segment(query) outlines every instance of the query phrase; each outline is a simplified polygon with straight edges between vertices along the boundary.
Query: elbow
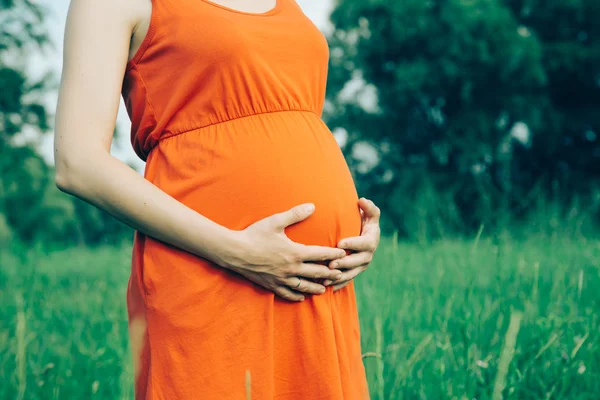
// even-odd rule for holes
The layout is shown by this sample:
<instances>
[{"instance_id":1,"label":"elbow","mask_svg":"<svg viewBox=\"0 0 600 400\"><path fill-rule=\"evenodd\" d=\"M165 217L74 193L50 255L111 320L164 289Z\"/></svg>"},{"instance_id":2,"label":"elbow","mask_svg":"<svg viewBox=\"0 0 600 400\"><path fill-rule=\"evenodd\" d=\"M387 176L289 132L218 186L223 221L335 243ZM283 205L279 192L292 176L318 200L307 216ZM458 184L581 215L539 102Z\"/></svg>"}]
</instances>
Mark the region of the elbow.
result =
<instances>
[{"instance_id":1,"label":"elbow","mask_svg":"<svg viewBox=\"0 0 600 400\"><path fill-rule=\"evenodd\" d=\"M73 189L72 177L70 177L68 171L63 164L60 168L58 162L57 162L55 174L55 182L56 186L60 191L66 193L71 194L73 193Z\"/></svg>"},{"instance_id":2,"label":"elbow","mask_svg":"<svg viewBox=\"0 0 600 400\"><path fill-rule=\"evenodd\" d=\"M68 194L75 195L78 193L78 189L80 185L82 168L81 161L76 158L57 154L56 160L55 179L56 187L61 191Z\"/></svg>"},{"instance_id":3,"label":"elbow","mask_svg":"<svg viewBox=\"0 0 600 400\"><path fill-rule=\"evenodd\" d=\"M59 174L58 170L55 175L55 183L57 188L62 192L66 193L71 194L71 184L68 175L63 172Z\"/></svg>"},{"instance_id":4,"label":"elbow","mask_svg":"<svg viewBox=\"0 0 600 400\"><path fill-rule=\"evenodd\" d=\"M55 175L54 179L56 187L62 192L79 197L85 197L94 189L96 178L105 169L107 161L107 157L110 158L110 153L94 148L81 146L75 150L67 149L62 149L55 152Z\"/></svg>"}]
</instances>

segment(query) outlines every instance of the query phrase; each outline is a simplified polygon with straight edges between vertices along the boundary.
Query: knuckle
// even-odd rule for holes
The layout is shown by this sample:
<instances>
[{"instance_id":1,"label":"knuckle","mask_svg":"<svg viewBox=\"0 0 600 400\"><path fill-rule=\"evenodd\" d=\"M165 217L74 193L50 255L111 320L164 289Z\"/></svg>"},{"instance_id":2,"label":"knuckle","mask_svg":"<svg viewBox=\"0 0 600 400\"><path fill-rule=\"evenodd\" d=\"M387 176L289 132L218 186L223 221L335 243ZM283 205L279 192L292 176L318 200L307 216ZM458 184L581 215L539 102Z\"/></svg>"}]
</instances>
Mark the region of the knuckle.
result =
<instances>
[{"instance_id":1,"label":"knuckle","mask_svg":"<svg viewBox=\"0 0 600 400\"><path fill-rule=\"evenodd\" d=\"M280 214L275 214L265 218L264 220L260 221L261 222L269 224L268 226L272 227L279 227L281 224L282 219L282 215Z\"/></svg>"},{"instance_id":2,"label":"knuckle","mask_svg":"<svg viewBox=\"0 0 600 400\"><path fill-rule=\"evenodd\" d=\"M284 255L284 259L286 264L291 267L293 265L298 263L301 259L300 255L296 252L292 252Z\"/></svg>"},{"instance_id":3,"label":"knuckle","mask_svg":"<svg viewBox=\"0 0 600 400\"><path fill-rule=\"evenodd\" d=\"M301 269L300 265L296 264L289 264L284 270L285 277L288 277L300 275Z\"/></svg>"},{"instance_id":4,"label":"knuckle","mask_svg":"<svg viewBox=\"0 0 600 400\"><path fill-rule=\"evenodd\" d=\"M303 215L299 208L296 208L291 211L293 219L299 219L303 218Z\"/></svg>"}]
</instances>

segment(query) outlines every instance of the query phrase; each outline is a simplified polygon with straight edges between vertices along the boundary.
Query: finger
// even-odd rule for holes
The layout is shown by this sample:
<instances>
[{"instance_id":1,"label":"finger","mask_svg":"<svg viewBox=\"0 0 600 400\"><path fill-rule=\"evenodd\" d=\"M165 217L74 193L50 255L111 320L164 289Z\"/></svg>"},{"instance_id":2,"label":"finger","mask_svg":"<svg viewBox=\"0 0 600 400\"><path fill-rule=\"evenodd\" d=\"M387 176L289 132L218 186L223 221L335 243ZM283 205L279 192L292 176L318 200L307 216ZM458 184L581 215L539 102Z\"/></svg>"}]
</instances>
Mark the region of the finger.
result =
<instances>
[{"instance_id":1,"label":"finger","mask_svg":"<svg viewBox=\"0 0 600 400\"><path fill-rule=\"evenodd\" d=\"M334 261L331 265L333 269L345 269L356 268L367 264L372 261L372 252L360 252L358 253L354 253L339 260Z\"/></svg>"},{"instance_id":2,"label":"finger","mask_svg":"<svg viewBox=\"0 0 600 400\"><path fill-rule=\"evenodd\" d=\"M380 210L372 201L365 198L361 198L358 203L360 208L363 210L365 218L372 220L378 223L380 218L381 213Z\"/></svg>"},{"instance_id":3,"label":"finger","mask_svg":"<svg viewBox=\"0 0 600 400\"><path fill-rule=\"evenodd\" d=\"M296 292L312 294L320 294L324 293L326 289L323 285L306 280L295 277L285 279L284 283Z\"/></svg>"},{"instance_id":4,"label":"finger","mask_svg":"<svg viewBox=\"0 0 600 400\"><path fill-rule=\"evenodd\" d=\"M296 270L294 270L294 275L301 277L315 279L323 279L338 280L342 275L342 271L335 269L331 269L326 266L321 265L317 264L304 263Z\"/></svg>"},{"instance_id":5,"label":"finger","mask_svg":"<svg viewBox=\"0 0 600 400\"><path fill-rule=\"evenodd\" d=\"M315 208L314 204L310 203L306 203L294 207L284 212L274 214L266 218L272 220L275 227L282 230L286 227L302 221L310 216L314 212Z\"/></svg>"},{"instance_id":6,"label":"finger","mask_svg":"<svg viewBox=\"0 0 600 400\"><path fill-rule=\"evenodd\" d=\"M348 270L342 274L342 276L339 280L335 282L336 285L348 281L352 280L361 273L365 271L367 267L368 266L363 266L359 267ZM330 286L333 282L325 281L324 284L326 286Z\"/></svg>"},{"instance_id":7,"label":"finger","mask_svg":"<svg viewBox=\"0 0 600 400\"><path fill-rule=\"evenodd\" d=\"M333 287L333 291L336 292L341 289L345 287L351 283L353 281L348 281L337 284L335 284L331 287Z\"/></svg>"},{"instance_id":8,"label":"finger","mask_svg":"<svg viewBox=\"0 0 600 400\"><path fill-rule=\"evenodd\" d=\"M274 289L274 293L278 295L280 297L286 300L299 302L304 300L305 298L303 295L296 292L284 286L279 286Z\"/></svg>"},{"instance_id":9,"label":"finger","mask_svg":"<svg viewBox=\"0 0 600 400\"><path fill-rule=\"evenodd\" d=\"M377 244L377 236L374 234L367 233L363 236L354 237L342 239L338 244L339 248L351 250L356 251L375 251Z\"/></svg>"},{"instance_id":10,"label":"finger","mask_svg":"<svg viewBox=\"0 0 600 400\"><path fill-rule=\"evenodd\" d=\"M342 249L330 247L318 246L309 246L301 245L299 251L300 261L325 261L339 259L346 256L346 251Z\"/></svg>"}]
</instances>

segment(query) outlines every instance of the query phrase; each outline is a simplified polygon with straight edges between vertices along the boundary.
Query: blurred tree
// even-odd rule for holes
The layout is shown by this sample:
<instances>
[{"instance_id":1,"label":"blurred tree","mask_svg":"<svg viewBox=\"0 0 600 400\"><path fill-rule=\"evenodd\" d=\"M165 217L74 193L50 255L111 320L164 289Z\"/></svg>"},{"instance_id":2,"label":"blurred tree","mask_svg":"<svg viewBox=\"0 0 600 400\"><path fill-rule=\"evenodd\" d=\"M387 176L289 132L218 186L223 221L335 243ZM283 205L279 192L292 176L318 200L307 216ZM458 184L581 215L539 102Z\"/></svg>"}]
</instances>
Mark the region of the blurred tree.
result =
<instances>
[{"instance_id":1,"label":"blurred tree","mask_svg":"<svg viewBox=\"0 0 600 400\"><path fill-rule=\"evenodd\" d=\"M130 237L130 229L107 214L74 197L65 195L56 188L53 177L54 171L37 152L36 139L50 130L49 116L42 100L47 91L54 88L53 74L49 72L37 81L32 81L27 75L28 56L32 52L43 50L49 45L43 18L49 12L31 0L0 0L0 240L5 240L12 235L27 243L38 242L51 245L114 243Z\"/></svg>"},{"instance_id":2,"label":"blurred tree","mask_svg":"<svg viewBox=\"0 0 600 400\"><path fill-rule=\"evenodd\" d=\"M41 9L31 2L22 0L1 0L0 5L0 89L0 164L0 214L17 235L25 239L32 239L35 224L45 188L48 183L48 167L29 144L17 144L15 137L27 130L47 131L49 127L46 109L39 100L47 81L47 76L37 82L29 82L25 76L22 54L32 47L41 47L47 44L47 38L40 30L42 19Z\"/></svg>"},{"instance_id":3,"label":"blurred tree","mask_svg":"<svg viewBox=\"0 0 600 400\"><path fill-rule=\"evenodd\" d=\"M335 28L330 38L330 60L327 119L331 129L343 128L347 134L346 154L360 190L372 197L384 208L392 227L409 236L423 224L440 227L432 235L444 234L444 230L463 231L506 213L507 207L517 212L538 180L552 181L565 178L557 172L564 170L585 172L576 183L581 187L591 172L597 173L597 144L600 70L597 21L600 16L597 0L562 1L492 0L407 0L400 2L377 0L339 0L331 18ZM367 142L377 150L377 162L366 166L356 149ZM585 160L575 150L569 158L563 151L568 141L587 145ZM500 197L499 189L510 195Z\"/></svg>"},{"instance_id":4,"label":"blurred tree","mask_svg":"<svg viewBox=\"0 0 600 400\"><path fill-rule=\"evenodd\" d=\"M535 131L531 148L520 159L533 160L539 170L543 171L547 178L560 181L562 189L568 192L576 192L589 187L589 179L600 177L600 92L600 2L596 0L579 0L575 1L553 0L505 0L519 24L534 32L539 41L543 44L542 64L548 79L547 89L544 93L547 106L544 112L544 119L539 129Z\"/></svg>"}]
</instances>

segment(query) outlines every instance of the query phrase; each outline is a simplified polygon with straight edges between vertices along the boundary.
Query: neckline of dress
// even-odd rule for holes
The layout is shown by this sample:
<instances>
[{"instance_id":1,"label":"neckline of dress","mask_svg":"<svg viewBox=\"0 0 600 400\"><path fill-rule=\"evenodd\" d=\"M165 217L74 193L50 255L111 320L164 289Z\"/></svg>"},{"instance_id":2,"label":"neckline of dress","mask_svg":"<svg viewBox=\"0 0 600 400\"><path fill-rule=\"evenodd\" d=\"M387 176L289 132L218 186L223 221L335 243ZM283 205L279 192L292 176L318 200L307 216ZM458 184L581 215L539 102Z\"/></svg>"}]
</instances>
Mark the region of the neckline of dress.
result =
<instances>
[{"instance_id":1,"label":"neckline of dress","mask_svg":"<svg viewBox=\"0 0 600 400\"><path fill-rule=\"evenodd\" d=\"M254 13L228 7L214 1L208 0L200 0L210 5L211 5L222 9L231 12L244 15L261 17L259 16L268 16L276 14L280 10L283 0L275 0L275 5L270 9L264 12L260 13Z\"/></svg>"}]
</instances>

